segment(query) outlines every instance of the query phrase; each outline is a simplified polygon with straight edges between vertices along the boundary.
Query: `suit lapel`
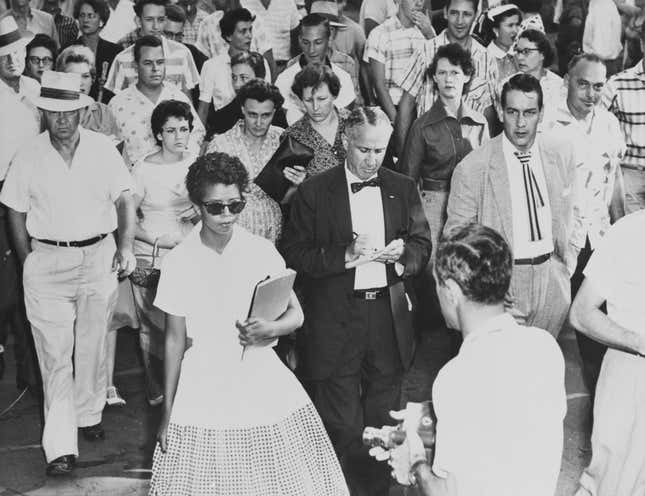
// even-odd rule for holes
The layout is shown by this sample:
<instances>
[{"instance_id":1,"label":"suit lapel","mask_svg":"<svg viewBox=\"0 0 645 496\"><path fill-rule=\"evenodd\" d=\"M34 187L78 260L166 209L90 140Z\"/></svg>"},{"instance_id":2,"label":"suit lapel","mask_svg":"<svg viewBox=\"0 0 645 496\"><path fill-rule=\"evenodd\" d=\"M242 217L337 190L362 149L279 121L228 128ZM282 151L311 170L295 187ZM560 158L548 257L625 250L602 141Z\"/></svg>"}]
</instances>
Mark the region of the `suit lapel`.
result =
<instances>
[{"instance_id":1,"label":"suit lapel","mask_svg":"<svg viewBox=\"0 0 645 496\"><path fill-rule=\"evenodd\" d=\"M386 245L394 239L398 237L403 237L404 233L400 233L401 224L400 220L401 212L401 207L399 193L394 186L389 171L380 168L378 173L381 183L381 196L383 208L384 223L385 241Z\"/></svg>"},{"instance_id":2,"label":"suit lapel","mask_svg":"<svg viewBox=\"0 0 645 496\"><path fill-rule=\"evenodd\" d=\"M547 150L542 147L540 142L539 148L543 171L548 193L552 222L552 236L555 243L561 228L563 227L561 222L564 217L563 213L562 196L562 180L558 164L553 160L552 155L547 152Z\"/></svg>"},{"instance_id":3,"label":"suit lapel","mask_svg":"<svg viewBox=\"0 0 645 496\"><path fill-rule=\"evenodd\" d=\"M510 185L506 161L503 152L501 136L496 139L490 159L490 180L494 198L501 221L504 233L503 234L511 246L513 242L512 221L512 204L510 194Z\"/></svg>"},{"instance_id":4,"label":"suit lapel","mask_svg":"<svg viewBox=\"0 0 645 496\"><path fill-rule=\"evenodd\" d=\"M334 176L329 183L328 198L328 204L330 211L334 213L331 216L331 220L335 225L341 240L352 241L352 228L351 211L349 203L347 180L344 166L340 166L335 169Z\"/></svg>"}]
</instances>

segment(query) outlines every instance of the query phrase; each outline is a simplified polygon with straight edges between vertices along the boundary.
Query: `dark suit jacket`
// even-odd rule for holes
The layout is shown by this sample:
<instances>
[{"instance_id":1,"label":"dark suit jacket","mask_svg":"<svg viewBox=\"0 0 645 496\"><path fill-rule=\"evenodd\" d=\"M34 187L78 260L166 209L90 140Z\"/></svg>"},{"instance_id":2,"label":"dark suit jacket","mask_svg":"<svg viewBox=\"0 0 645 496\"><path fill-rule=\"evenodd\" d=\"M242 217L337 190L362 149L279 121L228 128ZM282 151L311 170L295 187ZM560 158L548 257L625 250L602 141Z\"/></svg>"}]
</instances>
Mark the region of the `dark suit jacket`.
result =
<instances>
[{"instance_id":1,"label":"dark suit jacket","mask_svg":"<svg viewBox=\"0 0 645 496\"><path fill-rule=\"evenodd\" d=\"M99 80L101 77L103 70L103 63L107 62L107 71L105 71L105 76L107 77L113 61L117 54L122 50L121 46L107 41L99 37L97 47L95 64L96 70L96 76L93 84L90 90L90 96L95 99L97 98L99 89ZM108 103L112 96L114 96L112 92L106 90L103 94L102 103Z\"/></svg>"},{"instance_id":2,"label":"dark suit jacket","mask_svg":"<svg viewBox=\"0 0 645 496\"><path fill-rule=\"evenodd\" d=\"M305 322L297 337L302 355L302 373L305 378L317 380L327 378L341 359L347 336L345 327L349 309L356 300L352 297L355 269L345 270L345 251L353 239L346 175L343 167L335 167L309 179L300 185L291 205L291 215L283 237L282 250L288 266L298 272L303 290ZM382 182L381 190L384 214L386 244L397 238L405 240L405 249L400 261L404 266L403 280L397 275L393 263L386 266L395 331L402 364L407 369L411 362L414 350L413 316L409 310L405 292L414 303L415 299L410 279L426 267L431 253L431 244L429 227L422 208L416 186L410 178L381 167L378 174Z\"/></svg>"}]
</instances>

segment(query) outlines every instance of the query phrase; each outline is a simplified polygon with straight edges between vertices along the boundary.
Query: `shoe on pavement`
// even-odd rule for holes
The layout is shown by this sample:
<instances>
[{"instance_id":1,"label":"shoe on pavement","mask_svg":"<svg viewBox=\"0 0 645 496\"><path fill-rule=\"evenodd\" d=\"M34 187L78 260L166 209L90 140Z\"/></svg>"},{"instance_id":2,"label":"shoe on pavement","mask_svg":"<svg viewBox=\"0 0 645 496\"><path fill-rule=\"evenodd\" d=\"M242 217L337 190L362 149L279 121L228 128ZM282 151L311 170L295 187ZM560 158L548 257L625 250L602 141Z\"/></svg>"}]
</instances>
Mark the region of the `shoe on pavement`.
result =
<instances>
[{"instance_id":1,"label":"shoe on pavement","mask_svg":"<svg viewBox=\"0 0 645 496\"><path fill-rule=\"evenodd\" d=\"M107 394L106 401L107 405L112 406L125 406L126 402L121 396L117 388L113 386L107 388Z\"/></svg>"},{"instance_id":2,"label":"shoe on pavement","mask_svg":"<svg viewBox=\"0 0 645 496\"><path fill-rule=\"evenodd\" d=\"M82 427L79 428L84 438L88 441L92 441L103 440L105 437L105 432L100 422L92 426Z\"/></svg>"},{"instance_id":3,"label":"shoe on pavement","mask_svg":"<svg viewBox=\"0 0 645 496\"><path fill-rule=\"evenodd\" d=\"M60 476L67 475L71 473L74 467L75 463L75 459L74 455L65 455L55 459L48 464L46 470L46 474L49 476Z\"/></svg>"}]
</instances>

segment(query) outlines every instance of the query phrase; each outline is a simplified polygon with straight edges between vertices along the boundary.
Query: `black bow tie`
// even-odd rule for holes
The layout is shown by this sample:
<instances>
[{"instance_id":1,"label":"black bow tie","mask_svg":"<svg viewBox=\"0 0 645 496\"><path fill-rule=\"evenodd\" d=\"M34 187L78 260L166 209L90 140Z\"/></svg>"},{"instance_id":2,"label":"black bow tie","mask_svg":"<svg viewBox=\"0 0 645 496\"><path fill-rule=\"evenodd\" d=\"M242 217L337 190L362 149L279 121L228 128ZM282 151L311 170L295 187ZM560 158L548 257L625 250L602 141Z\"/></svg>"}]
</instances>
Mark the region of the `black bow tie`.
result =
<instances>
[{"instance_id":1,"label":"black bow tie","mask_svg":"<svg viewBox=\"0 0 645 496\"><path fill-rule=\"evenodd\" d=\"M352 183L350 185L352 193L356 193L360 191L366 187L381 187L381 181L378 177L367 181Z\"/></svg>"}]
</instances>

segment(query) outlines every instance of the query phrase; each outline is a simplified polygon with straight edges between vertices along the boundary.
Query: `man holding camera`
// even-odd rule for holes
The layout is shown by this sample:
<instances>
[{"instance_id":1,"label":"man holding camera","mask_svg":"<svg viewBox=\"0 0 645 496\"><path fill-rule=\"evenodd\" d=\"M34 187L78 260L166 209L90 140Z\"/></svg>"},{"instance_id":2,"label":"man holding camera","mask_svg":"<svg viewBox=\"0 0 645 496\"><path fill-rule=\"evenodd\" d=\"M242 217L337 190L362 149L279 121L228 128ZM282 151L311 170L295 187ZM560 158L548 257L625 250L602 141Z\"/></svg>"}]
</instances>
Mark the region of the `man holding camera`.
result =
<instances>
[{"instance_id":1,"label":"man holding camera","mask_svg":"<svg viewBox=\"0 0 645 496\"><path fill-rule=\"evenodd\" d=\"M563 419L566 412L566 397L564 385L564 360L556 341L543 329L520 326L504 308L504 298L510 283L513 261L509 246L500 234L490 228L477 224L467 224L448 231L438 247L434 271L439 302L448 327L461 330L464 339L459 354L440 371L433 388L433 402L437 420L434 460L429 460L416 428L407 429L405 419L402 425L407 439L392 451L374 447L369 454L380 460L388 459L398 482L405 485L418 484L420 495L541 496L554 494L560 468L563 443ZM391 412L394 418L403 419L403 412Z\"/></svg>"}]
</instances>

